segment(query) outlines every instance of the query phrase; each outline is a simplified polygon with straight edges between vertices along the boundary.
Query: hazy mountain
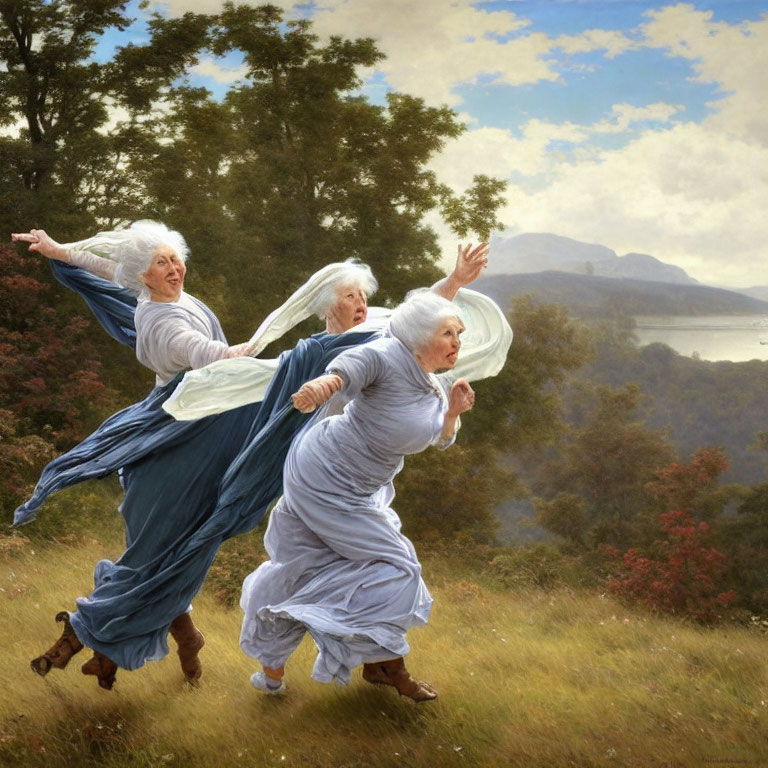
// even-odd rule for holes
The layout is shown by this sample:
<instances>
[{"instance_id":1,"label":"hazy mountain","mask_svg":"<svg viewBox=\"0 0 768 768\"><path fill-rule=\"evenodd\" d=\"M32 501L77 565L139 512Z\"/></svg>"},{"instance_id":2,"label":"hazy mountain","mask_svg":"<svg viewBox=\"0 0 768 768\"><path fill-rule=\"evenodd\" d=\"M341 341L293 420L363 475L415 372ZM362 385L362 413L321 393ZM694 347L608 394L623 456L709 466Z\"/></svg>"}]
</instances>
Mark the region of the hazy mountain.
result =
<instances>
[{"instance_id":1,"label":"hazy mountain","mask_svg":"<svg viewBox=\"0 0 768 768\"><path fill-rule=\"evenodd\" d=\"M681 268L664 263L651 255L634 253L619 256L612 250L602 245L588 244L565 237L550 234L528 233L509 238L494 238L492 242L492 254L487 270L489 275L534 273L551 270L576 274L604 276L614 278L630 278L642 280L695 285L699 284Z\"/></svg>"},{"instance_id":2,"label":"hazy mountain","mask_svg":"<svg viewBox=\"0 0 768 768\"><path fill-rule=\"evenodd\" d=\"M534 274L502 275L486 275L475 282L472 287L491 297L504 308L508 307L512 298L530 293L540 302L564 304L573 314L584 317L597 316L617 309L629 315L696 315L719 314L768 314L768 303L734 291L700 285L688 285L620 278L572 274L559 271L548 271Z\"/></svg>"},{"instance_id":3,"label":"hazy mountain","mask_svg":"<svg viewBox=\"0 0 768 768\"><path fill-rule=\"evenodd\" d=\"M690 277L682 268L664 263L652 256L646 254L630 253L613 260L594 263L594 274L607 277L616 277L667 283L691 285L699 285L698 281Z\"/></svg>"},{"instance_id":4,"label":"hazy mountain","mask_svg":"<svg viewBox=\"0 0 768 768\"><path fill-rule=\"evenodd\" d=\"M759 299L759 300L768 301L768 286L755 286L750 288L738 289L734 289L739 293Z\"/></svg>"},{"instance_id":5,"label":"hazy mountain","mask_svg":"<svg viewBox=\"0 0 768 768\"><path fill-rule=\"evenodd\" d=\"M583 243L569 238L550 234L527 233L510 238L493 238L491 245L492 255L487 268L488 274L512 274L529 273L553 270L586 274L587 265L619 259L616 253L607 247Z\"/></svg>"}]
</instances>

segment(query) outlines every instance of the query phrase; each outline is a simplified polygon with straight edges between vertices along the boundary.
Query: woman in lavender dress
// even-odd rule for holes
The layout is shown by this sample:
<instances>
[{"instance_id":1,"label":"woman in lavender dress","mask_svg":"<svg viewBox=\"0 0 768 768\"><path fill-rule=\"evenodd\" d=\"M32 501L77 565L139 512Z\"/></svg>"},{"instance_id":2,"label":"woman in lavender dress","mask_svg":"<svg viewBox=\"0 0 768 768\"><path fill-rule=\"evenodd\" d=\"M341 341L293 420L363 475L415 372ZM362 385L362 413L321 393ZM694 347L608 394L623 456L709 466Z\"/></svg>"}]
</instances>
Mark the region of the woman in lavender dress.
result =
<instances>
[{"instance_id":1,"label":"woman in lavender dress","mask_svg":"<svg viewBox=\"0 0 768 768\"><path fill-rule=\"evenodd\" d=\"M392 686L417 702L432 699L438 694L429 685L411 678L402 659L409 649L405 634L411 627L426 624L433 601L421 577L421 567L411 542L400 532L400 521L390 505L394 495L392 481L403 465L404 455L421 452L431 445L446 449L454 440L459 415L473 406L475 393L464 379L446 387L434 372L453 368L457 361L463 324L455 305L433 294L421 293L401 304L390 317L389 335L338 355L325 375L303 385L292 399L299 410L313 410L338 393L350 401L341 413L316 422L295 439L284 468L284 496L271 515L265 542L270 559L251 574L244 583L241 604L245 613L240 640L243 650L260 661L263 669L251 676L252 685L269 693L282 691L285 662L308 631L319 650L312 677L318 681L348 683L351 669L363 663L366 681Z\"/></svg>"}]
</instances>

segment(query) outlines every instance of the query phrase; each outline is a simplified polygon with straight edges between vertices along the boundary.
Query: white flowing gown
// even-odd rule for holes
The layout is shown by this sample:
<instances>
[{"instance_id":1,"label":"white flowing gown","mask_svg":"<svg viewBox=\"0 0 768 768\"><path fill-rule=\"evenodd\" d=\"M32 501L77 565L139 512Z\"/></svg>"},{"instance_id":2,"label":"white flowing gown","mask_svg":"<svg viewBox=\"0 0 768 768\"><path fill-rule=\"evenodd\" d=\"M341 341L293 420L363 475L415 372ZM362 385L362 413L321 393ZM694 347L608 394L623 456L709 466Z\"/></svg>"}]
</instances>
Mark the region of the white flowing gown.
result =
<instances>
[{"instance_id":1,"label":"white flowing gown","mask_svg":"<svg viewBox=\"0 0 768 768\"><path fill-rule=\"evenodd\" d=\"M246 578L240 603L245 614L240 641L242 649L267 667L281 668L308 631L319 649L312 677L319 681L348 683L351 669L363 663L398 658L410 650L405 636L410 627L426 624L433 601L421 577L421 567L411 542L400 532L400 520L390 506L395 493L391 482L403 465L403 457L434 445L444 449L454 441L440 438L448 400L444 385L437 377L424 373L409 350L398 340L388 336L340 354L330 367L345 380L341 395L351 400L342 413L316 422L295 440L284 468L284 497L272 512L265 543L270 559Z\"/></svg>"}]
</instances>

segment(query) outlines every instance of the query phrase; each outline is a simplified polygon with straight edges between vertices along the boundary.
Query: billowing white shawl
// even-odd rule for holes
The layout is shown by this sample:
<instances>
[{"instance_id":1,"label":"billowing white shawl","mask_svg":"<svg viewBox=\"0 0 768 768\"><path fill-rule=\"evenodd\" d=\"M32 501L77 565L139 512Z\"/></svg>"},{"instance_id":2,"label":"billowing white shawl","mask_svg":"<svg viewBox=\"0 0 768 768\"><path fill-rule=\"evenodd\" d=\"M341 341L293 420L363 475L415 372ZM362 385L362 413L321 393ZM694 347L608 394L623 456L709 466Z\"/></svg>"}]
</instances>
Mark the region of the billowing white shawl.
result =
<instances>
[{"instance_id":1,"label":"billowing white shawl","mask_svg":"<svg viewBox=\"0 0 768 768\"><path fill-rule=\"evenodd\" d=\"M172 396L164 403L163 408L177 420L192 420L262 400L278 364L278 359L261 359L254 357L239 357L217 361L199 369L187 372ZM464 378L471 381L497 375L504 364L514 334L497 304L481 293L462 288L454 300L466 328L462 336L462 346L455 368L441 375L450 379ZM250 341L254 346L253 356L312 314L311 307L320 290L335 282L342 267L334 264L319 270L282 305L265 319ZM354 327L347 332L386 331L391 309L370 306L366 322Z\"/></svg>"}]
</instances>

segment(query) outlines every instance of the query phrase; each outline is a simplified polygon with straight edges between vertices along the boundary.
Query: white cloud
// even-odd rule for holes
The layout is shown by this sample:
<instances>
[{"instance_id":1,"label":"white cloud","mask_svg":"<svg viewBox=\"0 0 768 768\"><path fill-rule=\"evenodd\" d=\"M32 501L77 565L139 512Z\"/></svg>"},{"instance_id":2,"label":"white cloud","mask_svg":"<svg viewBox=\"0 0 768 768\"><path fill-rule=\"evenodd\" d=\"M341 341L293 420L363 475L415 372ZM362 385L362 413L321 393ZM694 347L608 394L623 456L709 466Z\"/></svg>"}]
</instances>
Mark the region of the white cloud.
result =
<instances>
[{"instance_id":1,"label":"white cloud","mask_svg":"<svg viewBox=\"0 0 768 768\"><path fill-rule=\"evenodd\" d=\"M523 33L529 25L528 20L508 10L485 10L474 6L471 0L389 0L319 0L313 20L315 31L322 35L339 34L349 37L373 37L386 58L379 66L391 87L420 97L430 104L458 105L462 100L455 90L458 85L477 83L480 78L487 78L489 83L515 86L558 80L560 76L554 55L559 47L572 54L604 49L611 57L634 45L618 31L591 30L581 35L551 38L541 33L527 33L509 37L513 33Z\"/></svg>"},{"instance_id":2,"label":"white cloud","mask_svg":"<svg viewBox=\"0 0 768 768\"><path fill-rule=\"evenodd\" d=\"M768 187L765 170L768 166L768 149L738 137L726 136L710 127L687 123L660 130L647 130L622 149L596 150L588 141L595 131L602 131L605 120L590 126L556 126L532 120L519 138L504 130L484 128L469 131L450 143L432 165L439 177L459 191L467 187L476 172L506 178L519 173L528 181L509 184L506 204L499 217L513 232L550 232L589 242L605 244L620 253L643 252L683 267L699 280L733 285L768 284L768 259L764 258L768 239ZM650 115L662 119L672 111L658 106L626 112L618 105L613 111L625 120L647 120ZM547 148L552 140L582 141L583 153L567 156ZM443 228L438 227L449 254L454 238Z\"/></svg>"},{"instance_id":3,"label":"white cloud","mask_svg":"<svg viewBox=\"0 0 768 768\"><path fill-rule=\"evenodd\" d=\"M248 70L247 66L228 67L222 66L217 60L212 57L202 57L197 65L193 66L190 71L200 76L211 78L217 82L222 83L233 83L246 77Z\"/></svg>"},{"instance_id":4,"label":"white cloud","mask_svg":"<svg viewBox=\"0 0 768 768\"><path fill-rule=\"evenodd\" d=\"M648 253L689 270L693 276L705 281L739 285L768 283L768 262L765 258L765 244L768 240L768 221L763 213L768 205L764 168L768 166L768 150L734 137L728 139L701 126L686 123L665 131L648 132L622 149L602 153L594 161L563 166L554 181L541 191L529 195L518 186L511 186L507 206L500 218L516 225L518 231L545 231L606 245L621 253L633 251Z\"/></svg>"},{"instance_id":5,"label":"white cloud","mask_svg":"<svg viewBox=\"0 0 768 768\"><path fill-rule=\"evenodd\" d=\"M716 84L724 96L710 105L715 109L715 114L707 120L714 129L768 144L768 111L764 107L765 79L768 69L768 13L759 21L732 24L712 21L712 11L698 11L691 5L682 3L646 13L650 20L642 29L647 45L666 49L669 55L684 58L691 62L695 80Z\"/></svg>"},{"instance_id":6,"label":"white cloud","mask_svg":"<svg viewBox=\"0 0 768 768\"><path fill-rule=\"evenodd\" d=\"M632 105L623 103L612 106L612 119L606 119L593 126L591 130L597 133L623 133L635 122L649 122L668 123L671 117L685 109L682 105L672 105L661 102L643 107L636 107Z\"/></svg>"},{"instance_id":7,"label":"white cloud","mask_svg":"<svg viewBox=\"0 0 768 768\"><path fill-rule=\"evenodd\" d=\"M609 30L592 29L586 30L578 35L566 35L556 38L553 42L556 47L560 47L567 54L584 53L601 50L605 52L606 58L611 59L639 46L619 31Z\"/></svg>"},{"instance_id":8,"label":"white cloud","mask_svg":"<svg viewBox=\"0 0 768 768\"><path fill-rule=\"evenodd\" d=\"M641 107L622 103L613 106L610 114L591 126L530 121L519 138L507 131L472 130L453 142L433 164L438 173L457 189L468 186L475 171L521 181L508 188L508 203L499 216L514 232L543 231L607 245L618 252L642 251L684 268L700 280L731 285L768 284L768 216L768 112L764 108L764 81L768 66L768 15L760 21L735 24L713 21L711 12L696 11L691 5L680 4L648 12L649 22L642 27L642 44L690 61L694 80L715 84L723 96L709 105L714 112L701 123L669 124L684 107L660 102ZM619 134L642 123L643 132L622 148L601 151L590 141L600 135ZM577 148L567 155L552 149L554 141L571 141ZM560 40L566 53L581 51L579 41ZM453 239L442 229L447 246Z\"/></svg>"},{"instance_id":9,"label":"white cloud","mask_svg":"<svg viewBox=\"0 0 768 768\"><path fill-rule=\"evenodd\" d=\"M189 12L204 14L215 14L221 12L225 0L151 0L151 5L172 17L177 17ZM287 11L297 4L292 0L270 0L270 4L277 6ZM235 5L250 5L257 6L265 3L260 2L239 2L235 1Z\"/></svg>"}]
</instances>

